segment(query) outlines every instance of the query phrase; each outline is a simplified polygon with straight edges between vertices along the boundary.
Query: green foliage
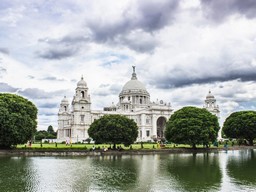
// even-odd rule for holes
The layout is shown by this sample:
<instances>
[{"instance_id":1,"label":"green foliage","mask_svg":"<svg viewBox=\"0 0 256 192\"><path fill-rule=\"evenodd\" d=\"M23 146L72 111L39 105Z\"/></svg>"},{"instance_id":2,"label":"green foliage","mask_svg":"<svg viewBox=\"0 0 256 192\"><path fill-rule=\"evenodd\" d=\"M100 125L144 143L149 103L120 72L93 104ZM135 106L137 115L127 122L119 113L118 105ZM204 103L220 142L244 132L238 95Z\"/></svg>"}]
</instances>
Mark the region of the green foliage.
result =
<instances>
[{"instance_id":1,"label":"green foliage","mask_svg":"<svg viewBox=\"0 0 256 192\"><path fill-rule=\"evenodd\" d=\"M12 94L4 93L0 93L0 148L8 148L14 145L21 144L26 142L31 139L36 130L37 124L37 108L33 103L26 99L20 96Z\"/></svg>"},{"instance_id":2,"label":"green foliage","mask_svg":"<svg viewBox=\"0 0 256 192\"><path fill-rule=\"evenodd\" d=\"M54 135L55 133L53 128L51 124L50 126L48 126L47 132L50 134Z\"/></svg>"},{"instance_id":3,"label":"green foliage","mask_svg":"<svg viewBox=\"0 0 256 192\"><path fill-rule=\"evenodd\" d=\"M52 139L56 139L57 137L57 132L55 132L51 124L50 126L48 126L47 132L48 134L46 138Z\"/></svg>"},{"instance_id":4,"label":"green foliage","mask_svg":"<svg viewBox=\"0 0 256 192\"><path fill-rule=\"evenodd\" d=\"M198 108L194 107L184 107L177 111L172 115L167 123L165 133L165 137L168 141L179 144L188 144L194 147L199 144L203 144L208 145L210 141L214 142L217 138L219 127L219 125L217 117L209 112L205 109Z\"/></svg>"},{"instance_id":5,"label":"green foliage","mask_svg":"<svg viewBox=\"0 0 256 192\"><path fill-rule=\"evenodd\" d=\"M35 134L35 140L37 141L41 141L43 139L56 139L56 132L50 133L49 132L44 130L39 130L41 131L37 131Z\"/></svg>"},{"instance_id":6,"label":"green foliage","mask_svg":"<svg viewBox=\"0 0 256 192\"><path fill-rule=\"evenodd\" d=\"M248 143L251 145L253 145L253 141L256 137L256 111L238 111L240 112L235 112L230 115L225 121L223 127L223 133L229 138L235 138L240 140L245 139L250 142Z\"/></svg>"},{"instance_id":7,"label":"green foliage","mask_svg":"<svg viewBox=\"0 0 256 192\"><path fill-rule=\"evenodd\" d=\"M56 139L57 137L57 131L56 133L51 125L49 126L48 127L47 131L43 130L37 131L35 134L35 140L37 141L41 141L43 139Z\"/></svg>"},{"instance_id":8,"label":"green foliage","mask_svg":"<svg viewBox=\"0 0 256 192\"><path fill-rule=\"evenodd\" d=\"M89 136L97 143L111 143L115 145L116 144L120 144L129 145L133 143L136 139L138 135L138 128L136 123L132 120L124 116L118 115L105 115L99 119L94 121L91 125L88 131Z\"/></svg>"},{"instance_id":9,"label":"green foliage","mask_svg":"<svg viewBox=\"0 0 256 192\"><path fill-rule=\"evenodd\" d=\"M43 130L45 131L37 131L34 136L35 136L35 140L37 141L41 141L43 139L47 138L48 133L46 132L48 131Z\"/></svg>"}]
</instances>

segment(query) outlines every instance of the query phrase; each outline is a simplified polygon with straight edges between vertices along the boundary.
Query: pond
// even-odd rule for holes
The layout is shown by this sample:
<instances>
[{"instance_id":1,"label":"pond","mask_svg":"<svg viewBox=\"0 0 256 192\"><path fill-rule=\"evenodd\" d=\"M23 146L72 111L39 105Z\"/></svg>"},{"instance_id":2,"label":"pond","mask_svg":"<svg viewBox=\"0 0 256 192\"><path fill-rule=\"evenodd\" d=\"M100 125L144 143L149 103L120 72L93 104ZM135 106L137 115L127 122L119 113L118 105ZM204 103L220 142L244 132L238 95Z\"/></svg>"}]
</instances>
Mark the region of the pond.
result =
<instances>
[{"instance_id":1,"label":"pond","mask_svg":"<svg viewBox=\"0 0 256 192\"><path fill-rule=\"evenodd\" d=\"M132 155L108 156L78 157L50 157L0 156L0 191L63 191L162 191L255 191L256 187L256 163L255 150L239 150L213 153L183 154Z\"/></svg>"}]
</instances>

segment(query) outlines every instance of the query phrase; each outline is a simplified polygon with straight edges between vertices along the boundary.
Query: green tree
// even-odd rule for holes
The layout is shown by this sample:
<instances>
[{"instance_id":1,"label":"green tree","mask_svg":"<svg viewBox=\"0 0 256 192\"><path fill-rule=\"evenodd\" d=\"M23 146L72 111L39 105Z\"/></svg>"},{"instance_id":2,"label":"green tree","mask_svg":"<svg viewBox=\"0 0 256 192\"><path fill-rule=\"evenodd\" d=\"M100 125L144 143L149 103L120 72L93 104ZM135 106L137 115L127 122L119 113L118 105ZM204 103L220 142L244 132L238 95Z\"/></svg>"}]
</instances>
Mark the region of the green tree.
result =
<instances>
[{"instance_id":1,"label":"green tree","mask_svg":"<svg viewBox=\"0 0 256 192\"><path fill-rule=\"evenodd\" d=\"M43 130L37 131L35 134L35 140L37 141L41 141L43 139L56 139L57 137L57 131L56 133L51 125L49 127L48 125L47 131Z\"/></svg>"},{"instance_id":2,"label":"green tree","mask_svg":"<svg viewBox=\"0 0 256 192\"><path fill-rule=\"evenodd\" d=\"M57 137L57 131L56 133L51 125L49 127L48 125L47 133L48 131L48 135L47 138L52 139L56 139Z\"/></svg>"},{"instance_id":3,"label":"green tree","mask_svg":"<svg viewBox=\"0 0 256 192\"><path fill-rule=\"evenodd\" d=\"M37 120L37 109L35 105L30 101L20 96L12 94L6 93L0 93L0 148L9 148L18 144L22 144L26 142L31 139L33 135L36 131L37 123L36 118Z\"/></svg>"},{"instance_id":4,"label":"green tree","mask_svg":"<svg viewBox=\"0 0 256 192\"><path fill-rule=\"evenodd\" d=\"M121 144L121 143L127 146L133 143L136 139L138 135L138 128L136 123L132 120L124 116L120 115L105 115L99 119L94 121L91 125L88 131L89 136L94 139L96 143L110 143L114 144L114 149L116 146L116 144Z\"/></svg>"},{"instance_id":5,"label":"green tree","mask_svg":"<svg viewBox=\"0 0 256 192\"><path fill-rule=\"evenodd\" d=\"M53 128L51 124L50 126L48 126L47 132L50 134L54 135L55 133Z\"/></svg>"},{"instance_id":6,"label":"green tree","mask_svg":"<svg viewBox=\"0 0 256 192\"><path fill-rule=\"evenodd\" d=\"M218 118L214 115L209 112L205 109L198 108L194 107L183 107L183 108L175 112L170 118L167 123L165 133L165 138L169 141L180 144L188 144L195 148L197 144L202 144L207 145L211 142L215 141L217 138L219 127Z\"/></svg>"},{"instance_id":7,"label":"green tree","mask_svg":"<svg viewBox=\"0 0 256 192\"><path fill-rule=\"evenodd\" d=\"M233 113L225 120L222 131L228 138L245 139L249 142L250 145L253 145L253 141L256 137L256 111L238 111L240 112L235 112Z\"/></svg>"},{"instance_id":8,"label":"green tree","mask_svg":"<svg viewBox=\"0 0 256 192\"><path fill-rule=\"evenodd\" d=\"M35 134L35 140L38 141L42 141L40 140L44 139L48 138L48 132L44 130L39 130L41 131L37 131Z\"/></svg>"}]
</instances>

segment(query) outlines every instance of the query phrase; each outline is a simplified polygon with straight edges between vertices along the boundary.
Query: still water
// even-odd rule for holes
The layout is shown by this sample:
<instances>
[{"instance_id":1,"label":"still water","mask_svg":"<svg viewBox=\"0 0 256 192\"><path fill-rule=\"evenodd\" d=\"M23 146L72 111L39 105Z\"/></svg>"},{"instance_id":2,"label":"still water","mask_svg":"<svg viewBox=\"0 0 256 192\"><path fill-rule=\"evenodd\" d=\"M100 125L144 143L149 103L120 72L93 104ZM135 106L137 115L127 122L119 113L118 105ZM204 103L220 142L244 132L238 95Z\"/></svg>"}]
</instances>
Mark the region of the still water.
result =
<instances>
[{"instance_id":1,"label":"still water","mask_svg":"<svg viewBox=\"0 0 256 192\"><path fill-rule=\"evenodd\" d=\"M0 192L11 191L15 192L28 191L48 191L80 191L159 191L222 191L227 192L232 191L256 191L256 150L243 150L239 151L233 151L213 153L183 154L139 155L106 156L84 157L13 157L0 156Z\"/></svg>"}]
</instances>

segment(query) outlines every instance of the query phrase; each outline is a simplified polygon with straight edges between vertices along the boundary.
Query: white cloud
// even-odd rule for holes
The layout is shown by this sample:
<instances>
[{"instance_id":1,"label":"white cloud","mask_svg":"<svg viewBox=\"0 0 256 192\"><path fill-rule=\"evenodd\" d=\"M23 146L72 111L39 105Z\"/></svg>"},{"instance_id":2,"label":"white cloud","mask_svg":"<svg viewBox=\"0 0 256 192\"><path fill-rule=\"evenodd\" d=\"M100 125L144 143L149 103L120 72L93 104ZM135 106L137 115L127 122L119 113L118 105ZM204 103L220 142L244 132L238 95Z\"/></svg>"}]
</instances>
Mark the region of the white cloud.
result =
<instances>
[{"instance_id":1,"label":"white cloud","mask_svg":"<svg viewBox=\"0 0 256 192\"><path fill-rule=\"evenodd\" d=\"M149 0L137 1L133 0L117 1L60 1L38 1L26 0L18 3L3 0L0 6L0 40L1 44L0 53L0 79L1 91L19 92L31 98L39 108L39 129L46 129L49 124L57 126L57 107L65 94L71 101L76 85L83 74L88 86L92 101L92 108L99 109L114 102L118 102L118 95L122 87L131 77L132 70L131 66L136 65L136 69L139 80L143 82L151 94L151 101L162 100L171 103L174 109L187 105L203 106L205 97L210 89L215 96L221 109L222 120L233 111L238 110L255 109L256 53L256 26L254 10L247 2L243 4L237 0L225 2L218 0L214 1L210 0L204 1L195 0L187 1L169 1L165 0L157 1ZM40 95L46 99L45 104ZM231 8L225 12L227 7Z\"/></svg>"}]
</instances>

